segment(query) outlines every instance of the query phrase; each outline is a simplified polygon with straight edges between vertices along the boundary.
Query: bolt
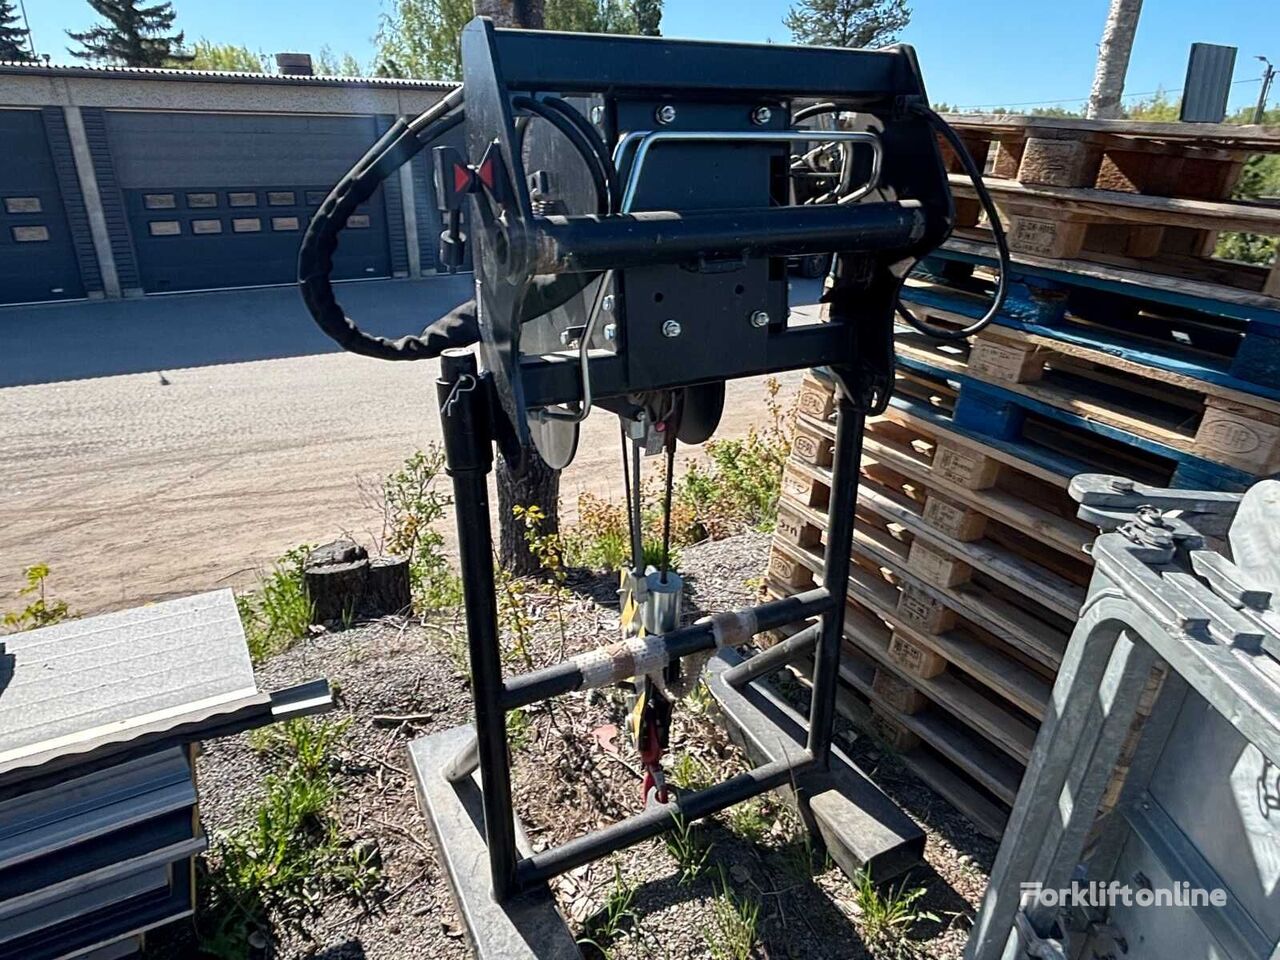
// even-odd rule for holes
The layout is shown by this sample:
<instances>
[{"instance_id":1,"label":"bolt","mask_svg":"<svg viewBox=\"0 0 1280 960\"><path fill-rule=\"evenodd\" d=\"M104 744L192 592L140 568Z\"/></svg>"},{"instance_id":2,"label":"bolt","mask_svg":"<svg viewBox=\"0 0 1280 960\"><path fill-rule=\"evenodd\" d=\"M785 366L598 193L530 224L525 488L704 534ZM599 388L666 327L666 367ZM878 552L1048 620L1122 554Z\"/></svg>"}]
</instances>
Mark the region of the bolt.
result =
<instances>
[{"instance_id":1,"label":"bolt","mask_svg":"<svg viewBox=\"0 0 1280 960\"><path fill-rule=\"evenodd\" d=\"M600 307L604 312L611 313L614 311L616 302L613 293L605 296Z\"/></svg>"},{"instance_id":2,"label":"bolt","mask_svg":"<svg viewBox=\"0 0 1280 960\"><path fill-rule=\"evenodd\" d=\"M604 106L597 104L590 109L590 118L592 123L598 125L603 125L605 114Z\"/></svg>"},{"instance_id":3,"label":"bolt","mask_svg":"<svg viewBox=\"0 0 1280 960\"><path fill-rule=\"evenodd\" d=\"M769 123L772 117L772 110L767 106L758 106L752 112L751 119L754 124L759 126L763 126Z\"/></svg>"},{"instance_id":4,"label":"bolt","mask_svg":"<svg viewBox=\"0 0 1280 960\"><path fill-rule=\"evenodd\" d=\"M602 331L604 339L609 342L615 341L617 336L617 327L616 323L611 322L604 325Z\"/></svg>"},{"instance_id":5,"label":"bolt","mask_svg":"<svg viewBox=\"0 0 1280 960\"><path fill-rule=\"evenodd\" d=\"M662 326L662 332L664 337L671 338L679 337L682 331L680 323L673 319L667 319Z\"/></svg>"},{"instance_id":6,"label":"bolt","mask_svg":"<svg viewBox=\"0 0 1280 960\"><path fill-rule=\"evenodd\" d=\"M676 108L670 104L664 104L656 109L655 114L655 118L658 123L663 125L667 125L673 122L676 117Z\"/></svg>"},{"instance_id":7,"label":"bolt","mask_svg":"<svg viewBox=\"0 0 1280 960\"><path fill-rule=\"evenodd\" d=\"M1135 484L1133 480L1127 478L1113 477L1110 483L1113 491L1121 493L1129 493L1134 490Z\"/></svg>"},{"instance_id":8,"label":"bolt","mask_svg":"<svg viewBox=\"0 0 1280 960\"><path fill-rule=\"evenodd\" d=\"M770 320L769 314L763 310L754 311L750 316L750 321L753 327L760 328L767 326Z\"/></svg>"}]
</instances>

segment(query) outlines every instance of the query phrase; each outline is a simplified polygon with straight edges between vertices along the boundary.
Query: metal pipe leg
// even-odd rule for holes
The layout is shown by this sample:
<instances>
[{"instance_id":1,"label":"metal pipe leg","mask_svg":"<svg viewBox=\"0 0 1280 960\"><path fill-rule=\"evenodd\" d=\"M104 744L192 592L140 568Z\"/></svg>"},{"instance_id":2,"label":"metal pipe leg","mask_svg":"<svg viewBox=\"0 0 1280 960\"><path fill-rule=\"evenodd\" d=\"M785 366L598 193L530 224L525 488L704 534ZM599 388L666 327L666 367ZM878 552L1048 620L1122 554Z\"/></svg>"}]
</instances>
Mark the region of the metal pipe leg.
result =
<instances>
[{"instance_id":1,"label":"metal pipe leg","mask_svg":"<svg viewBox=\"0 0 1280 960\"><path fill-rule=\"evenodd\" d=\"M478 375L474 355L467 351L449 350L443 354L441 377L437 382L447 466L453 485L475 714L478 760L483 791L483 810L494 900L502 903L514 890L517 854L504 712L501 702L503 687L493 563L487 478L492 466L492 441L488 417L489 387Z\"/></svg>"},{"instance_id":2,"label":"metal pipe leg","mask_svg":"<svg viewBox=\"0 0 1280 960\"><path fill-rule=\"evenodd\" d=\"M837 389L837 424L828 519L827 542L824 557L824 587L837 601L821 619L821 631L815 655L808 743L808 749L818 766L827 767L832 737L837 679L839 671L845 611L843 599L847 593L855 517L865 414L856 409L842 389Z\"/></svg>"}]
</instances>

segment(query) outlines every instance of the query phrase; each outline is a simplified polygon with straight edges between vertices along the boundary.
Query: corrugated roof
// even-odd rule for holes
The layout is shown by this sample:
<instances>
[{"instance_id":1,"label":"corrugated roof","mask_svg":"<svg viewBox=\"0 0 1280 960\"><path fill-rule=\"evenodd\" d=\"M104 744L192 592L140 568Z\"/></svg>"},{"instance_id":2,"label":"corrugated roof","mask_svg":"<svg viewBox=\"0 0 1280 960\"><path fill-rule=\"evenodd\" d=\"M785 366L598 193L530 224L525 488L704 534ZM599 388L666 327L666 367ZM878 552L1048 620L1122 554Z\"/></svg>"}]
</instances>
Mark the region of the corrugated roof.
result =
<instances>
[{"instance_id":1,"label":"corrugated roof","mask_svg":"<svg viewBox=\"0 0 1280 960\"><path fill-rule=\"evenodd\" d=\"M456 86L455 82L446 81L377 77L316 76L198 70L179 68L153 68L118 66L52 65L27 62L0 61L0 74L63 77L96 77L117 79L168 80L203 82L275 84L308 86L377 87L450 90Z\"/></svg>"}]
</instances>

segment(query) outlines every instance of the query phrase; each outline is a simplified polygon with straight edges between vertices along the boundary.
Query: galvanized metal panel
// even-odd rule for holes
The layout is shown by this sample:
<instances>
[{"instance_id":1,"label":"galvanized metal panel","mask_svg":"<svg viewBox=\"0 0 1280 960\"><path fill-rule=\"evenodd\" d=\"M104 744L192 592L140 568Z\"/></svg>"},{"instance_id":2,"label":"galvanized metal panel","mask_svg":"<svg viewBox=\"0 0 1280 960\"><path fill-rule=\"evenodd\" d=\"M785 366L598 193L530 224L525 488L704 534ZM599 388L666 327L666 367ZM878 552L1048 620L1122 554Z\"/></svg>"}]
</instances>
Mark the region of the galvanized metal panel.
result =
<instances>
[{"instance_id":1,"label":"galvanized metal panel","mask_svg":"<svg viewBox=\"0 0 1280 960\"><path fill-rule=\"evenodd\" d=\"M86 294L63 198L62 187L46 131L44 114L36 110L0 110L0 137L4 158L0 165L0 304L76 299Z\"/></svg>"},{"instance_id":2,"label":"galvanized metal panel","mask_svg":"<svg viewBox=\"0 0 1280 960\"><path fill-rule=\"evenodd\" d=\"M28 910L0 920L0 951L4 950L3 943L66 922L74 920L83 915L151 893L167 894L169 886L170 864L157 864L121 877L107 878L70 894L52 899Z\"/></svg>"},{"instance_id":3,"label":"galvanized metal panel","mask_svg":"<svg viewBox=\"0 0 1280 960\"><path fill-rule=\"evenodd\" d=\"M258 696L241 624L231 590L224 590L61 624L11 636L7 644L13 660L13 676L0 695L0 773L34 755L54 750L74 753L99 736L122 736L146 723Z\"/></svg>"},{"instance_id":4,"label":"galvanized metal panel","mask_svg":"<svg viewBox=\"0 0 1280 960\"><path fill-rule=\"evenodd\" d=\"M1180 119L1186 122L1219 123L1225 118L1237 52L1236 47L1197 42L1192 44L1182 96Z\"/></svg>"}]
</instances>

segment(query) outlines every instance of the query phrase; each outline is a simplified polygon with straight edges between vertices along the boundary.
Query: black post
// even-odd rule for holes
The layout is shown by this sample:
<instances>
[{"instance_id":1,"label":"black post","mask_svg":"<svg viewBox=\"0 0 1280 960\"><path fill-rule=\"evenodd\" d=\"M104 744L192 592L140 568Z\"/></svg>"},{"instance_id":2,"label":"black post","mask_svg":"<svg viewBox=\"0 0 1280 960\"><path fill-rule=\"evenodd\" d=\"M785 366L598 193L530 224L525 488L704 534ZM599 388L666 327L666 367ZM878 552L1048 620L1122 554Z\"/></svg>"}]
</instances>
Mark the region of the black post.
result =
<instances>
[{"instance_id":1,"label":"black post","mask_svg":"<svg viewBox=\"0 0 1280 960\"><path fill-rule=\"evenodd\" d=\"M842 387L837 386L837 424L828 519L827 541L824 557L824 587L836 601L822 617L813 676L808 749L818 766L825 767L828 762L833 730L836 687L839 671L848 580L851 558L865 414L855 408Z\"/></svg>"},{"instance_id":2,"label":"black post","mask_svg":"<svg viewBox=\"0 0 1280 960\"><path fill-rule=\"evenodd\" d=\"M513 891L517 856L504 711L500 701L503 688L487 482L493 461L488 378L478 377L475 356L467 350L444 350L437 385L448 474L452 477L469 650L485 829L492 879L492 896L502 903Z\"/></svg>"}]
</instances>

